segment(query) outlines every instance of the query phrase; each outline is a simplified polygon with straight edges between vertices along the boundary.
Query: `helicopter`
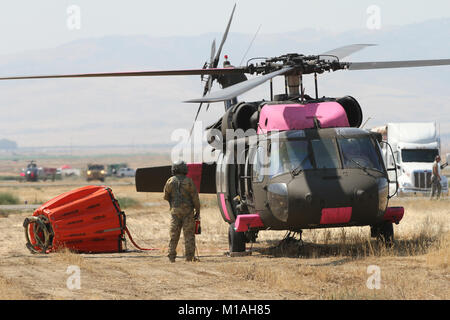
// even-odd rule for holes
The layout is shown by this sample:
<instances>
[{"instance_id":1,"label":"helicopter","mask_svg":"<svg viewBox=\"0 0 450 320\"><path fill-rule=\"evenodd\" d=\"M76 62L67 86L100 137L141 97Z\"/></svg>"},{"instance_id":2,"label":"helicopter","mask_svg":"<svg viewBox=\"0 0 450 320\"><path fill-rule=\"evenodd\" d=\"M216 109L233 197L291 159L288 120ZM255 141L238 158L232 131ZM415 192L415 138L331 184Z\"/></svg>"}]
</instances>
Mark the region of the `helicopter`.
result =
<instances>
[{"instance_id":1,"label":"helicopter","mask_svg":"<svg viewBox=\"0 0 450 320\"><path fill-rule=\"evenodd\" d=\"M394 163L392 168L386 167L381 154L382 135L361 128L363 116L362 108L353 96L333 97L318 97L318 75L329 72L450 65L450 59L364 62L343 62L342 59L373 44L354 44L341 47L316 55L289 53L275 57L250 59L245 66L233 66L226 56L222 68L218 67L223 46L227 38L235 10L235 4L218 49L213 40L210 60L198 69L47 75L4 77L0 80L112 77L167 76L200 75L205 83L202 97L185 101L199 104L194 123L205 103L207 111L210 103L224 102L225 110L216 122L206 128L208 132L208 143L219 153L215 162L188 163L188 175L192 178L200 193L216 194L218 204L223 220L229 224L228 238L230 253L245 252L247 243L256 241L258 233L263 230L285 230L300 234L305 229L370 226L371 236L376 237L388 244L392 244L394 237L393 223L398 224L404 215L404 207L389 207L389 200L397 193L398 183L390 178L389 171L396 173L395 159L389 146ZM137 192L161 192L166 181L171 175L171 165L136 169L135 179ZM270 100L250 101L238 101L237 96L270 81ZM315 96L311 97L304 92L303 75L314 75ZM272 80L279 75L285 78L285 91L275 95ZM221 89L211 93L214 80L221 84Z\"/></svg>"},{"instance_id":2,"label":"helicopter","mask_svg":"<svg viewBox=\"0 0 450 320\"><path fill-rule=\"evenodd\" d=\"M27 164L27 168L26 169L22 169L23 176L25 177L25 181L31 181L35 182L38 181L39 175L39 169L37 166L36 162L33 160L32 160Z\"/></svg>"}]
</instances>

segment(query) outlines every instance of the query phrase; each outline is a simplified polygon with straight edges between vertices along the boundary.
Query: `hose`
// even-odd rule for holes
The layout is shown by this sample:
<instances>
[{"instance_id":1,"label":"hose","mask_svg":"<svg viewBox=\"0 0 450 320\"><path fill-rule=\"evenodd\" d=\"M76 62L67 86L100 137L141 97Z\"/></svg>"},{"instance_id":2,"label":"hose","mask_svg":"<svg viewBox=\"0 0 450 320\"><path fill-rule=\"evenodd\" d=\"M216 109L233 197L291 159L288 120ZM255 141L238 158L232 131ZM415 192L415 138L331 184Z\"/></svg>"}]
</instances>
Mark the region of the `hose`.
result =
<instances>
[{"instance_id":1,"label":"hose","mask_svg":"<svg viewBox=\"0 0 450 320\"><path fill-rule=\"evenodd\" d=\"M30 251L30 252L34 254L39 253L47 253L48 248L50 247L51 241L53 237L53 231L48 229L47 226L49 226L47 218L43 216L38 216L36 217L27 217L24 221L23 226L25 230L25 237L27 241L26 246ZM29 225L31 224L33 225L34 245L30 240L30 236L29 232L30 230ZM43 240L39 235L41 232L43 235Z\"/></svg>"},{"instance_id":2,"label":"hose","mask_svg":"<svg viewBox=\"0 0 450 320\"><path fill-rule=\"evenodd\" d=\"M125 231L127 234L130 240L135 247L140 250L145 251L158 250L160 249L152 248L142 248L135 243L127 227L125 225Z\"/></svg>"}]
</instances>

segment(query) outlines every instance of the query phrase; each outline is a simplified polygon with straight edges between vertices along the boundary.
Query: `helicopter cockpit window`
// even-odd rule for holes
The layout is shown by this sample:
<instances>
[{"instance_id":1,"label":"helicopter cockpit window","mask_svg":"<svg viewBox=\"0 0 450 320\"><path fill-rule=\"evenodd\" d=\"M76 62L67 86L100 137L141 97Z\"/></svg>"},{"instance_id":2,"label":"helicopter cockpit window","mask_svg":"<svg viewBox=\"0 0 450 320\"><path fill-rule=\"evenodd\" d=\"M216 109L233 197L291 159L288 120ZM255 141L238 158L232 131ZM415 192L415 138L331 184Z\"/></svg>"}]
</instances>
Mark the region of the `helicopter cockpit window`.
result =
<instances>
[{"instance_id":1,"label":"helicopter cockpit window","mask_svg":"<svg viewBox=\"0 0 450 320\"><path fill-rule=\"evenodd\" d=\"M308 141L304 140L287 140L289 141L272 142L271 147L270 160L269 175L272 176L291 171L295 169L298 170L307 170L313 168L311 161L311 154Z\"/></svg>"},{"instance_id":2,"label":"helicopter cockpit window","mask_svg":"<svg viewBox=\"0 0 450 320\"><path fill-rule=\"evenodd\" d=\"M256 153L253 160L253 170L252 174L253 178L253 181L258 182L262 182L264 179L265 172L266 156L265 147L261 146L260 145L257 149Z\"/></svg>"},{"instance_id":3,"label":"helicopter cockpit window","mask_svg":"<svg viewBox=\"0 0 450 320\"><path fill-rule=\"evenodd\" d=\"M331 139L323 139L319 140L311 140L316 166L317 169L332 169L339 168L339 159L336 146L335 141Z\"/></svg>"},{"instance_id":4,"label":"helicopter cockpit window","mask_svg":"<svg viewBox=\"0 0 450 320\"><path fill-rule=\"evenodd\" d=\"M379 171L383 171L381 161L372 142L369 138L365 137L357 138L340 138L338 139L340 147L342 152L344 168L359 168L361 167L374 169Z\"/></svg>"}]
</instances>

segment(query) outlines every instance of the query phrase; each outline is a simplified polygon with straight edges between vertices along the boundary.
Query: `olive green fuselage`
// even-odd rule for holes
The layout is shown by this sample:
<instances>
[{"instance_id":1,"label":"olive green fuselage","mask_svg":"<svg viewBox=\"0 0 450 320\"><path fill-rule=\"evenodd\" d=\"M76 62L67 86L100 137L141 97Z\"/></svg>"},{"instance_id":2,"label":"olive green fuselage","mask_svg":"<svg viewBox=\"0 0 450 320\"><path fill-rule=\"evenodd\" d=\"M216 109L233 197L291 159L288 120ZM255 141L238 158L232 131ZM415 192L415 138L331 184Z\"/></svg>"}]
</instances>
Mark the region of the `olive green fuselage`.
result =
<instances>
[{"instance_id":1,"label":"olive green fuselage","mask_svg":"<svg viewBox=\"0 0 450 320\"><path fill-rule=\"evenodd\" d=\"M219 204L224 220L232 224L240 214L258 214L265 226L260 229L291 230L314 228L374 225L383 221L383 216L387 208L389 191L388 175L382 160L378 142L375 136L364 130L353 128L330 128L287 131L265 135L258 135L257 139L243 138L230 141L217 166L216 182ZM239 150L245 155L242 161Z\"/></svg>"}]
</instances>

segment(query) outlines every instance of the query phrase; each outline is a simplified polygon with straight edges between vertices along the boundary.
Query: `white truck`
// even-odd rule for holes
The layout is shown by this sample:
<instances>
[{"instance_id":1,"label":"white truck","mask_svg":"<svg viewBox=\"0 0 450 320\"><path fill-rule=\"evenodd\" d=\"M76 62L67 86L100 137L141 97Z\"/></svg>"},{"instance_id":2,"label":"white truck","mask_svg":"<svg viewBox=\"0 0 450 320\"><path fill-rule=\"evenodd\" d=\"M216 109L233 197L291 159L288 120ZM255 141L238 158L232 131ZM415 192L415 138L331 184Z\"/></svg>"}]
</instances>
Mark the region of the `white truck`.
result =
<instances>
[{"instance_id":1,"label":"white truck","mask_svg":"<svg viewBox=\"0 0 450 320\"><path fill-rule=\"evenodd\" d=\"M432 122L415 122L413 123L388 123L387 125L371 129L371 130L383 134L383 141L388 142L392 149L393 155L395 159L395 164L397 169L398 195L418 194L429 195L431 191L431 186L432 166L436 155L440 154L441 150L441 145L440 138L436 123ZM386 167L394 167L394 160L387 144L382 143L382 152ZM442 195L448 195L448 181L446 176L441 175ZM389 171L390 181L395 181L395 171ZM445 165L445 161L442 155L441 165ZM449 154L447 154L447 164L449 160Z\"/></svg>"},{"instance_id":2,"label":"white truck","mask_svg":"<svg viewBox=\"0 0 450 320\"><path fill-rule=\"evenodd\" d=\"M116 174L117 177L134 177L135 175L135 170L131 168L125 167L127 168L122 168L118 169L117 173Z\"/></svg>"}]
</instances>

